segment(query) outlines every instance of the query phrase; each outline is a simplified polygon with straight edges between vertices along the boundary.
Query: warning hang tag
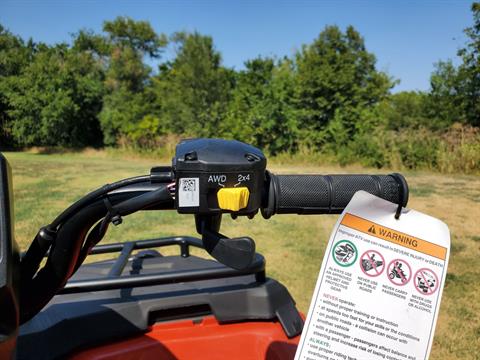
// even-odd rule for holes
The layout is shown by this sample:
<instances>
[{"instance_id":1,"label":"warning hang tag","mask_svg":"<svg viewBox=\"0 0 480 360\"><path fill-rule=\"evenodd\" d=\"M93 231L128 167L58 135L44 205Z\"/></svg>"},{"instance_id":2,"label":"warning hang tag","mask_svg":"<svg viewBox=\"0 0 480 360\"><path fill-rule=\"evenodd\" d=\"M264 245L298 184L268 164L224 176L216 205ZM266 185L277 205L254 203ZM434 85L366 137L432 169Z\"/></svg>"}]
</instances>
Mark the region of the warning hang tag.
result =
<instances>
[{"instance_id":1,"label":"warning hang tag","mask_svg":"<svg viewBox=\"0 0 480 360\"><path fill-rule=\"evenodd\" d=\"M365 359L414 360L427 359L430 352L447 270L450 247L450 234L446 223L417 211L405 209L397 221L394 216L397 205L360 190L354 196L340 217L332 233L328 243L310 307L295 358L315 360L320 359Z\"/></svg>"}]
</instances>

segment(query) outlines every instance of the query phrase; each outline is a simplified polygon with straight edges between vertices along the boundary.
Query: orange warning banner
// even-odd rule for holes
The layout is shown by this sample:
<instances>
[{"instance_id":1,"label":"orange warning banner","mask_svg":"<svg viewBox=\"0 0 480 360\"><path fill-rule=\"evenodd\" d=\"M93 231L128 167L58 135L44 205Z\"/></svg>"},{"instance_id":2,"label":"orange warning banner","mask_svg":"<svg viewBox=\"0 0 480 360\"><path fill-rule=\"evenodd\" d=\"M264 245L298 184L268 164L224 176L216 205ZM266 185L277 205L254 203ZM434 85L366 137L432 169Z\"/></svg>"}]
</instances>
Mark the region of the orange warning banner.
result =
<instances>
[{"instance_id":1,"label":"orange warning banner","mask_svg":"<svg viewBox=\"0 0 480 360\"><path fill-rule=\"evenodd\" d=\"M364 233L374 236L398 245L403 246L432 256L442 260L446 260L447 249L441 246L406 234L377 224L354 215L347 213L343 218L341 224Z\"/></svg>"}]
</instances>

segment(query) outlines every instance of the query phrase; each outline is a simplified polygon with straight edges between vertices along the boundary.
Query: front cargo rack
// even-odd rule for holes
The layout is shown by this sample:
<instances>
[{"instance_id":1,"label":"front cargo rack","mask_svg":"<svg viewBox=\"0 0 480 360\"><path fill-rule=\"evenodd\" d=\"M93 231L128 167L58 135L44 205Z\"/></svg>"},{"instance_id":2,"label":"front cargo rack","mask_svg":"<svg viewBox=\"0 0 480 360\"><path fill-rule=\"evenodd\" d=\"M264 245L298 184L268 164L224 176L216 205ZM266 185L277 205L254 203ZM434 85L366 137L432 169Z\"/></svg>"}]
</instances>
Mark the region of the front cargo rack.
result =
<instances>
[{"instance_id":1,"label":"front cargo rack","mask_svg":"<svg viewBox=\"0 0 480 360\"><path fill-rule=\"evenodd\" d=\"M142 250L177 245L180 250L180 256L187 259L190 255L190 247L194 247L203 249L202 241L198 238L186 236L180 236L176 237L168 237L153 239L132 241L120 243L108 244L96 246L90 251L89 255L96 255L120 252L120 254L113 264L105 277L101 277L83 280L70 280L58 294L67 294L107 290L177 283L228 278L249 275L254 275L257 282L260 283L265 282L265 260L263 256L257 253L249 267L243 270L237 270L227 267L198 269L192 270L180 271L173 273L162 273L143 275L130 274L127 276L122 276L122 272L130 259L134 250Z\"/></svg>"}]
</instances>

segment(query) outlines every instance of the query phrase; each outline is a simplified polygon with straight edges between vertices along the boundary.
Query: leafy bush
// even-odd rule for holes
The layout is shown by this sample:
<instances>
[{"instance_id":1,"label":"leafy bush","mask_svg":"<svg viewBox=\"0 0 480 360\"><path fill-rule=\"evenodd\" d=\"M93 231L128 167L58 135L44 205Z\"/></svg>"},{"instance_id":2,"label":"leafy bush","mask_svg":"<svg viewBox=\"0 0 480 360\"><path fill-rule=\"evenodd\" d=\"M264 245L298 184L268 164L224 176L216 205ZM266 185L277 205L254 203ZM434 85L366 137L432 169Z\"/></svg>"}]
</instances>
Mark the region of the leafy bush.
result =
<instances>
[{"instance_id":1,"label":"leafy bush","mask_svg":"<svg viewBox=\"0 0 480 360\"><path fill-rule=\"evenodd\" d=\"M11 119L7 126L16 144L23 146L76 146L97 145L101 144L101 134L97 115L102 105L103 88L101 71L91 56L87 53L74 53L70 51L62 44L54 48L41 48L31 63L27 65L19 75L0 79L5 87L4 95L8 103L6 112Z\"/></svg>"},{"instance_id":2,"label":"leafy bush","mask_svg":"<svg viewBox=\"0 0 480 360\"><path fill-rule=\"evenodd\" d=\"M438 169L443 172L448 172L452 173L456 172L469 173L479 172L480 168L480 129L470 126L463 126L459 124L454 124L442 137L441 145L438 150Z\"/></svg>"}]
</instances>

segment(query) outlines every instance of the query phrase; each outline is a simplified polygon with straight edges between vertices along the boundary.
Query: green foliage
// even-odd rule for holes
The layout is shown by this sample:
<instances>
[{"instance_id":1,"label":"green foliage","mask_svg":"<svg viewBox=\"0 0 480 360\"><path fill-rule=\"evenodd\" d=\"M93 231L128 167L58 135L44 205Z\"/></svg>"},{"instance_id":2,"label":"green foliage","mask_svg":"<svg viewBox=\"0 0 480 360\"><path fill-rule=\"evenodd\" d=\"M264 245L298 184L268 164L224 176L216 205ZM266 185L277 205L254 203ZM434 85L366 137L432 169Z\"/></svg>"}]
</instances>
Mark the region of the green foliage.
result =
<instances>
[{"instance_id":1,"label":"green foliage","mask_svg":"<svg viewBox=\"0 0 480 360\"><path fill-rule=\"evenodd\" d=\"M26 45L20 37L14 35L6 29L0 24L0 77L5 77L18 75L31 59L34 51L35 46L31 40Z\"/></svg>"},{"instance_id":2,"label":"green foliage","mask_svg":"<svg viewBox=\"0 0 480 360\"><path fill-rule=\"evenodd\" d=\"M472 26L465 29L465 33L469 39L469 41L464 48L460 49L457 54L462 60L461 66L455 67L451 61L442 61L436 64L436 68L431 77L431 89L428 104L430 111L429 116L437 118L444 124L450 125L456 122L468 123L474 126L480 126L480 16L480 3L474 2L471 8L474 22Z\"/></svg>"},{"instance_id":3,"label":"green foliage","mask_svg":"<svg viewBox=\"0 0 480 360\"><path fill-rule=\"evenodd\" d=\"M14 35L8 31L0 24L0 146L12 145L13 141L10 127L12 120L8 113L10 106L6 94L9 89L8 80L11 77L18 76L22 70L32 58L34 50L34 44L30 40L26 45L20 37Z\"/></svg>"},{"instance_id":4,"label":"green foliage","mask_svg":"<svg viewBox=\"0 0 480 360\"><path fill-rule=\"evenodd\" d=\"M150 103L146 101L145 91L133 93L125 86L120 86L104 97L104 102L103 107L99 115L100 122L102 129L104 142L108 145L116 145L120 139L124 137L137 126L137 125L149 112Z\"/></svg>"},{"instance_id":5,"label":"green foliage","mask_svg":"<svg viewBox=\"0 0 480 360\"><path fill-rule=\"evenodd\" d=\"M435 118L439 127L447 127L455 122L467 122L467 115L465 111L465 86L463 76L463 72L456 68L451 61L441 61L435 64L435 69L431 76L431 90L425 102L427 116L430 118Z\"/></svg>"},{"instance_id":6,"label":"green foliage","mask_svg":"<svg viewBox=\"0 0 480 360\"><path fill-rule=\"evenodd\" d=\"M248 143L255 144L266 151L274 154L284 151L295 151L298 145L297 123L292 99L294 94L294 71L292 62L286 59L275 64L273 59L258 58L245 63L246 69L237 75L236 83L225 120L222 124L222 132L224 136L237 139L242 139Z\"/></svg>"},{"instance_id":7,"label":"green foliage","mask_svg":"<svg viewBox=\"0 0 480 360\"><path fill-rule=\"evenodd\" d=\"M153 148L158 145L159 137L167 133L167 129L162 128L161 120L153 115L146 115L138 122L137 126L131 128L128 132L128 137L127 141L131 143L140 148Z\"/></svg>"},{"instance_id":8,"label":"green foliage","mask_svg":"<svg viewBox=\"0 0 480 360\"><path fill-rule=\"evenodd\" d=\"M480 126L480 46L480 3L474 2L471 7L474 22L472 26L465 29L465 33L469 38L469 42L465 48L459 50L458 54L461 58L463 62L459 69L459 80L462 84L462 93L464 100L465 114L468 122L475 126Z\"/></svg>"},{"instance_id":9,"label":"green foliage","mask_svg":"<svg viewBox=\"0 0 480 360\"><path fill-rule=\"evenodd\" d=\"M376 57L366 50L363 39L353 27L349 26L344 34L337 26L328 26L322 31L317 39L310 45L305 45L296 57L296 64L298 68L296 94L297 107L300 109L299 118L302 125L302 137L312 145L323 146L322 132L340 111L342 118L342 126L348 135L353 135L357 117L363 108L372 106L384 98L393 84L392 80L384 73L377 71L375 67Z\"/></svg>"},{"instance_id":10,"label":"green foliage","mask_svg":"<svg viewBox=\"0 0 480 360\"><path fill-rule=\"evenodd\" d=\"M79 32L73 35L73 49L77 52L88 52L95 55L100 59L106 60L110 52L110 44L106 38L102 35L96 34L90 30L80 30Z\"/></svg>"},{"instance_id":11,"label":"green foliage","mask_svg":"<svg viewBox=\"0 0 480 360\"><path fill-rule=\"evenodd\" d=\"M147 21L136 21L127 17L118 17L112 21L104 21L103 30L108 34L110 42L117 48L129 48L140 54L147 55L153 58L157 58L161 55L161 50L167 43L167 39L165 35L158 35Z\"/></svg>"},{"instance_id":12,"label":"green foliage","mask_svg":"<svg viewBox=\"0 0 480 360\"><path fill-rule=\"evenodd\" d=\"M107 93L104 98L104 105L99 116L104 136L104 142L108 145L114 145L118 143L119 139L124 138L150 111L155 100L149 96L148 86L151 69L143 61L145 55L155 58L159 58L163 47L167 44L166 38L163 34L158 36L148 22L141 21L137 22L129 18L119 17L112 21L105 21L103 30L108 34L107 38L102 40L94 36L82 33L77 37L79 46L83 44L90 47L100 55L107 55L109 60L105 73L105 82Z\"/></svg>"},{"instance_id":13,"label":"green foliage","mask_svg":"<svg viewBox=\"0 0 480 360\"><path fill-rule=\"evenodd\" d=\"M365 109L358 114L358 120L354 135L349 138L346 130L344 130L344 138L338 144L333 152L339 160L342 165L358 162L366 166L381 167L388 165L388 156L385 152L385 144L387 140L385 137L386 129L382 123L382 119L379 115L378 109ZM333 129L330 129L333 135Z\"/></svg>"},{"instance_id":14,"label":"green foliage","mask_svg":"<svg viewBox=\"0 0 480 360\"><path fill-rule=\"evenodd\" d=\"M72 51L64 44L51 48L40 46L31 63L25 66L17 76L11 76L5 79L4 95L8 103L7 115L14 119L8 126L15 143L24 146L40 145L81 146L98 144L101 137L98 121L96 117L101 107L103 91L102 80L102 73L90 55L86 53L76 53Z\"/></svg>"},{"instance_id":15,"label":"green foliage","mask_svg":"<svg viewBox=\"0 0 480 360\"><path fill-rule=\"evenodd\" d=\"M391 161L396 158L399 163L395 165L401 167L405 167L410 169L419 168L435 169L437 166L437 154L440 144L440 139L431 131L425 128L418 129L406 129L400 132L389 133L389 143L387 143L386 151L390 150L389 152L393 158Z\"/></svg>"},{"instance_id":16,"label":"green foliage","mask_svg":"<svg viewBox=\"0 0 480 360\"><path fill-rule=\"evenodd\" d=\"M383 100L379 105L378 109L379 113L378 116L385 122L385 126L391 130L399 130L402 128L415 128L423 126L431 128L438 127L434 120L426 114L428 110L427 102L428 96L426 93L413 91L405 91L391 95Z\"/></svg>"},{"instance_id":17,"label":"green foliage","mask_svg":"<svg viewBox=\"0 0 480 360\"><path fill-rule=\"evenodd\" d=\"M480 167L480 129L477 127L454 124L442 137L439 151L437 155L438 161L438 169L443 172L456 173L472 173L477 171Z\"/></svg>"},{"instance_id":18,"label":"green foliage","mask_svg":"<svg viewBox=\"0 0 480 360\"><path fill-rule=\"evenodd\" d=\"M177 33L171 38L177 50L175 59L162 65L159 75L154 78L153 87L156 97L156 102L158 106L158 115L162 120L162 125L175 134L182 134L188 136L216 136L229 100L233 77L232 72L221 65L221 55L214 47L212 37L200 35L196 32L192 34L184 33Z\"/></svg>"}]
</instances>

